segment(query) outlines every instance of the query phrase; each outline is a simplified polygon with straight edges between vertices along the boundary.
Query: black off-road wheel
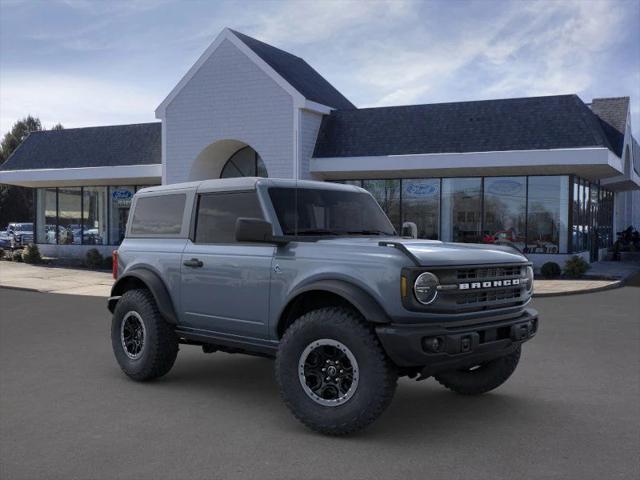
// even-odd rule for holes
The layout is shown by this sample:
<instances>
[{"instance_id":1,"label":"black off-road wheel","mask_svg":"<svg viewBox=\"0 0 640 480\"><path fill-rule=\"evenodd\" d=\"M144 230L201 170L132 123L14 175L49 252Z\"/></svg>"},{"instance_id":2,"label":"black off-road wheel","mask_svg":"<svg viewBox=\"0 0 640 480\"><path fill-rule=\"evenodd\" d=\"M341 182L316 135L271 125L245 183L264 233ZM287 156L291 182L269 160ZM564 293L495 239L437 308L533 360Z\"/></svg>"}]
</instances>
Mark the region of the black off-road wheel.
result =
<instances>
[{"instance_id":1,"label":"black off-road wheel","mask_svg":"<svg viewBox=\"0 0 640 480\"><path fill-rule=\"evenodd\" d=\"M275 371L280 393L286 405L303 424L320 433L331 435L346 435L365 428L380 416L392 400L397 385L397 371L387 357L371 327L355 312L346 308L330 307L312 311L298 318L284 334L276 358Z\"/></svg>"},{"instance_id":2,"label":"black off-road wheel","mask_svg":"<svg viewBox=\"0 0 640 480\"><path fill-rule=\"evenodd\" d=\"M521 353L521 348L519 347L513 353L470 368L463 369L446 372L435 375L435 379L441 384L450 390L463 395L476 395L488 392L500 386L509 379L518 365Z\"/></svg>"},{"instance_id":3,"label":"black off-road wheel","mask_svg":"<svg viewBox=\"0 0 640 480\"><path fill-rule=\"evenodd\" d=\"M159 312L152 294L146 289L127 290L118 302L113 314L111 332L112 347L118 364L126 375L137 381L145 381L161 377L169 372L175 361L178 351L178 339L173 328L166 322Z\"/></svg>"}]
</instances>

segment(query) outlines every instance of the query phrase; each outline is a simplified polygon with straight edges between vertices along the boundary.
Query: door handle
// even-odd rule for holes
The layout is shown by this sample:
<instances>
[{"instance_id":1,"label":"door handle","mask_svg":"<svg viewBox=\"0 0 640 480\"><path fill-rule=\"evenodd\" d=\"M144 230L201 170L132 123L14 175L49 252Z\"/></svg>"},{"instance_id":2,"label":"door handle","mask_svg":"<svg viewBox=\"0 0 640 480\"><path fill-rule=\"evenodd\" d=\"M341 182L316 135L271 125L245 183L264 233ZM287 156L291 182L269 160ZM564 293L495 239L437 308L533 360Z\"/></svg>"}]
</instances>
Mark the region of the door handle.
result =
<instances>
[{"instance_id":1,"label":"door handle","mask_svg":"<svg viewBox=\"0 0 640 480\"><path fill-rule=\"evenodd\" d=\"M203 267L203 262L197 258L193 258L189 260L185 260L182 265L189 267L198 268Z\"/></svg>"}]
</instances>

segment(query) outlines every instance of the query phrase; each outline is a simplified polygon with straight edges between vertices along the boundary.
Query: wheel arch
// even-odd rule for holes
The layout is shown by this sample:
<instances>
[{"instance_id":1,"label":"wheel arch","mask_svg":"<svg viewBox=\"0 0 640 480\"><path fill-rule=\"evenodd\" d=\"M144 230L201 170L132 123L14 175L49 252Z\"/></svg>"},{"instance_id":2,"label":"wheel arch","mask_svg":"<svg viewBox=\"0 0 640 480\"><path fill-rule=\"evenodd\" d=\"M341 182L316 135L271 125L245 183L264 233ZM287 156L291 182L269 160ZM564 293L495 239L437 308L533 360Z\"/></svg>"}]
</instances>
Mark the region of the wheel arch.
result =
<instances>
[{"instance_id":1,"label":"wheel arch","mask_svg":"<svg viewBox=\"0 0 640 480\"><path fill-rule=\"evenodd\" d=\"M328 306L343 306L352 308L362 315L366 321L374 323L389 323L390 319L380 304L368 293L361 288L349 282L338 280L321 280L304 286L292 292L278 317L277 330L278 339L282 336L289 326L300 316L309 311Z\"/></svg>"},{"instance_id":2,"label":"wheel arch","mask_svg":"<svg viewBox=\"0 0 640 480\"><path fill-rule=\"evenodd\" d=\"M108 302L108 308L113 313L120 297L127 291L132 289L143 288L150 291L162 316L168 323L177 324L177 318L171 297L162 279L155 273L147 269L140 268L129 272L120 277L113 286L111 291L111 295Z\"/></svg>"}]
</instances>

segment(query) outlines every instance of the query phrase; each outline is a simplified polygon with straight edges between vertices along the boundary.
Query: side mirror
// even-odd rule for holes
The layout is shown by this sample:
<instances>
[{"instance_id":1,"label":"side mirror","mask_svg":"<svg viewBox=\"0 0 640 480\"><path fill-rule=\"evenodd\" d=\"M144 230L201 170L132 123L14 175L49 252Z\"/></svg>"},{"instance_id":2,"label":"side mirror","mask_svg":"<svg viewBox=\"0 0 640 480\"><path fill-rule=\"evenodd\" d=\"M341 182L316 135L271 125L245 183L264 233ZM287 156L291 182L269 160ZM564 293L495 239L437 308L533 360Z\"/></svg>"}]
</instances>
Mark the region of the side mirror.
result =
<instances>
[{"instance_id":1,"label":"side mirror","mask_svg":"<svg viewBox=\"0 0 640 480\"><path fill-rule=\"evenodd\" d=\"M283 239L274 237L271 223L262 219L254 218L247 218L241 217L236 220L235 234L237 242L249 242L272 243L287 243Z\"/></svg>"}]
</instances>

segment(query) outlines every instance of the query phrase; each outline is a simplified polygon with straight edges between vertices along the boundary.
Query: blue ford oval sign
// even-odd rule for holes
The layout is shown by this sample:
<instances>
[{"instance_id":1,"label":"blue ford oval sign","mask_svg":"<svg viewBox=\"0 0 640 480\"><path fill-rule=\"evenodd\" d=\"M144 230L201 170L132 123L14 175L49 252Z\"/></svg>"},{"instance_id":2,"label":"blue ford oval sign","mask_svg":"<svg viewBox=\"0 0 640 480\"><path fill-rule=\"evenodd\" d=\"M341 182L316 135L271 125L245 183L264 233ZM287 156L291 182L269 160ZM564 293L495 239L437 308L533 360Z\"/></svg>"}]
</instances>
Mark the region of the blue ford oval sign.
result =
<instances>
[{"instance_id":1,"label":"blue ford oval sign","mask_svg":"<svg viewBox=\"0 0 640 480\"><path fill-rule=\"evenodd\" d=\"M501 180L492 181L489 188L489 192L499 195L512 195L521 192L523 187L523 183L513 180L509 180L505 179Z\"/></svg>"},{"instance_id":2,"label":"blue ford oval sign","mask_svg":"<svg viewBox=\"0 0 640 480\"><path fill-rule=\"evenodd\" d=\"M115 200L129 200L132 198L133 194L130 190L126 190L123 189L119 190L114 190L112 193L112 198Z\"/></svg>"},{"instance_id":3,"label":"blue ford oval sign","mask_svg":"<svg viewBox=\"0 0 640 480\"><path fill-rule=\"evenodd\" d=\"M410 183L406 188L406 192L412 196L417 197L423 197L432 196L438 194L438 184L422 183Z\"/></svg>"}]
</instances>

